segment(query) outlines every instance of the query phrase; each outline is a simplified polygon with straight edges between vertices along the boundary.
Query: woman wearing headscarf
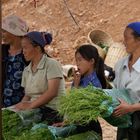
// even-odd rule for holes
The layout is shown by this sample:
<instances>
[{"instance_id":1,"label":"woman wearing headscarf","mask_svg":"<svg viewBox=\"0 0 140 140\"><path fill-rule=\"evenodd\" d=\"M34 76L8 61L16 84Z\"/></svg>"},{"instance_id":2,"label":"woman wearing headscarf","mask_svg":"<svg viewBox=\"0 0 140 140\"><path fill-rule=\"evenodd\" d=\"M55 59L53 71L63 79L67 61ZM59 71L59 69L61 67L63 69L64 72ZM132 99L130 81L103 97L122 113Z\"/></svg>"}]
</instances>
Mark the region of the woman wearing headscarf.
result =
<instances>
[{"instance_id":1,"label":"woman wearing headscarf","mask_svg":"<svg viewBox=\"0 0 140 140\"><path fill-rule=\"evenodd\" d=\"M2 44L2 105L3 107L7 107L18 103L19 102L20 102L24 95L24 92L22 87L21 86L21 82L22 74L23 70L27 64L27 63L24 58L22 51L21 42L22 36L26 35L29 29L25 21L22 20L22 19L15 15L9 15L2 20L2 39L4 44Z\"/></svg>"},{"instance_id":2,"label":"woman wearing headscarf","mask_svg":"<svg viewBox=\"0 0 140 140\"><path fill-rule=\"evenodd\" d=\"M128 128L119 128L117 134L117 140L121 140L125 139L132 140L139 140L140 138L140 102L139 104L140 100L140 22L132 22L134 23L130 23L126 28L124 32L124 41L128 55L117 63L115 67L115 78L114 83L115 87L121 89L121 88L125 88L128 89L130 97L134 100L135 103L133 104L129 104L122 100L120 100L120 104L115 110L114 115L117 117L119 117L123 115L128 113L132 113L132 126Z\"/></svg>"},{"instance_id":3,"label":"woman wearing headscarf","mask_svg":"<svg viewBox=\"0 0 140 140\"><path fill-rule=\"evenodd\" d=\"M44 115L44 119L48 121L48 125L61 120L62 121L58 114L57 109L59 98L61 95L65 93L65 85L62 70L62 68L59 62L54 59L49 57L44 51L45 44L46 45L47 45L51 43L52 39L52 37L50 33L33 31L34 32L30 32L23 37L22 42L23 53L27 61L30 61L30 64L24 69L22 79L22 86L24 87L25 91L25 95L21 102L16 105L16 108L20 110L25 110L39 108L42 110L42 114Z\"/></svg>"}]
</instances>

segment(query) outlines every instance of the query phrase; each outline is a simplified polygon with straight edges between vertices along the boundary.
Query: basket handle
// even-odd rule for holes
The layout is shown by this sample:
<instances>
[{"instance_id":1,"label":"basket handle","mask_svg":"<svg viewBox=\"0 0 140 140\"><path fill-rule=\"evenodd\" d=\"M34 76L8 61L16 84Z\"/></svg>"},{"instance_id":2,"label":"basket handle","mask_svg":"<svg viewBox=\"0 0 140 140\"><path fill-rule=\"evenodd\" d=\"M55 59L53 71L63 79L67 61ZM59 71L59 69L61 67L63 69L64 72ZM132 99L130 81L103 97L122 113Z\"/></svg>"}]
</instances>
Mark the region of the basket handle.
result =
<instances>
[{"instance_id":1,"label":"basket handle","mask_svg":"<svg viewBox=\"0 0 140 140\"><path fill-rule=\"evenodd\" d=\"M86 36L80 36L79 39L78 37L74 43L74 48L76 48L80 45L79 44L91 43L90 42ZM82 42L84 40L86 42L83 43L79 43Z\"/></svg>"}]
</instances>

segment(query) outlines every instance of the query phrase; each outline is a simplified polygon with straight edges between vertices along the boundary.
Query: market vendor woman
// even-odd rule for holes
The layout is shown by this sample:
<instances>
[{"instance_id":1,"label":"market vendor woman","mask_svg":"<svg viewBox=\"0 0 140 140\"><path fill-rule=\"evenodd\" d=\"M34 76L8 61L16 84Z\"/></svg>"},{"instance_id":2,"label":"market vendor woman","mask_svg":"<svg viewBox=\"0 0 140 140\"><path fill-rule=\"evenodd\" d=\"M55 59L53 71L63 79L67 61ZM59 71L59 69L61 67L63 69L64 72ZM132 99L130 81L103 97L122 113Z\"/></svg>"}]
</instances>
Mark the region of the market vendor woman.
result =
<instances>
[{"instance_id":1,"label":"market vendor woman","mask_svg":"<svg viewBox=\"0 0 140 140\"><path fill-rule=\"evenodd\" d=\"M140 22L132 22L134 23L130 23L126 28L124 32L124 41L128 55L117 63L115 67L115 73L116 77L114 81L115 87L120 89L125 88L129 90L130 97L135 101L135 103L131 105L121 100L120 99L120 104L116 109L114 113L115 116L117 117L121 116L130 112L134 112L132 115L132 127L128 128L119 128L118 131L117 136L117 140L121 140L125 139L132 140L139 140L140 138L140 111L137 110L140 110L140 65Z\"/></svg>"},{"instance_id":2,"label":"market vendor woman","mask_svg":"<svg viewBox=\"0 0 140 140\"><path fill-rule=\"evenodd\" d=\"M30 109L39 108L43 111L44 117L50 120L50 124L59 121L59 117L57 113L57 109L58 97L63 94L65 93L65 85L62 70L60 63L55 60L55 59L51 58L45 54L44 49L45 45L50 44L52 40L52 37L50 33L41 32L34 31L29 33L23 37L22 42L23 53L26 60L31 61L29 65L24 69L22 79L22 86L24 87L25 91L25 95L22 101L16 105L16 108L20 110L25 110Z\"/></svg>"}]
</instances>

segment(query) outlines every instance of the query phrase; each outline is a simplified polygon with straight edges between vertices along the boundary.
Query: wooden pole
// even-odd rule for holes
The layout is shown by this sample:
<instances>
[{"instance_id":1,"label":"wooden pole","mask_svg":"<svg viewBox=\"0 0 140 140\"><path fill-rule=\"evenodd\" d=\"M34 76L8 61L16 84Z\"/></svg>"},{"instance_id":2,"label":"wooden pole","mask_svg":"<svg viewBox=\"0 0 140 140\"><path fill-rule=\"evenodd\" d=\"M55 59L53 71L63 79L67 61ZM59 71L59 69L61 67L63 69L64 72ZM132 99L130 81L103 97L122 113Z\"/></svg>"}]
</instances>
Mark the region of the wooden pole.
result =
<instances>
[{"instance_id":1,"label":"wooden pole","mask_svg":"<svg viewBox=\"0 0 140 140\"><path fill-rule=\"evenodd\" d=\"M1 109L2 105L2 46L1 48L2 44L2 33L1 28L0 29L0 44L1 42L0 47L0 140L2 140L2 113ZM2 5L1 0L0 1L0 27L1 27L1 14L2 16L1 11L2 11L1 8L1 3Z\"/></svg>"}]
</instances>

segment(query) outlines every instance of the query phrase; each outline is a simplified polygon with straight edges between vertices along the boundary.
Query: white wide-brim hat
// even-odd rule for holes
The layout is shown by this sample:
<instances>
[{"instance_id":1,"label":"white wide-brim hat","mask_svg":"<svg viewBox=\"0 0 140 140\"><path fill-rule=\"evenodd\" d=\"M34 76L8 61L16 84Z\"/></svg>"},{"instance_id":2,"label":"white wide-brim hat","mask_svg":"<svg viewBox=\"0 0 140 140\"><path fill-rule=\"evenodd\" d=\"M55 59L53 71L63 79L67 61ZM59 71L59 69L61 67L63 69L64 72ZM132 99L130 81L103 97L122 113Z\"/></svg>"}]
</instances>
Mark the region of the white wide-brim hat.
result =
<instances>
[{"instance_id":1,"label":"white wide-brim hat","mask_svg":"<svg viewBox=\"0 0 140 140\"><path fill-rule=\"evenodd\" d=\"M22 20L22 19L15 15L10 15L6 17L2 20L2 29L16 36L23 36L28 33L29 28L26 23L26 22Z\"/></svg>"}]
</instances>

